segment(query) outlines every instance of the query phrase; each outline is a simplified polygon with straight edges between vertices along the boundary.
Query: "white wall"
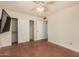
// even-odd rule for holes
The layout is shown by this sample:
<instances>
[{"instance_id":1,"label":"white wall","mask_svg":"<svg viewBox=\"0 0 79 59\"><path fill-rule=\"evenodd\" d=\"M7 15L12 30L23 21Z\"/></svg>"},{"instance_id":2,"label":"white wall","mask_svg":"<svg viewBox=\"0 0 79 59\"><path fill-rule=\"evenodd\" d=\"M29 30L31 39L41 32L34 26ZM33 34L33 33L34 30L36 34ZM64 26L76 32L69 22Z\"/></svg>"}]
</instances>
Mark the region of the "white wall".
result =
<instances>
[{"instance_id":1,"label":"white wall","mask_svg":"<svg viewBox=\"0 0 79 59\"><path fill-rule=\"evenodd\" d=\"M49 41L60 45L65 47L79 52L79 5L75 5L69 8L67 8L56 13L51 15L51 16L48 17L48 39ZM71 44L72 42L72 46Z\"/></svg>"},{"instance_id":2,"label":"white wall","mask_svg":"<svg viewBox=\"0 0 79 59\"><path fill-rule=\"evenodd\" d=\"M42 19L38 17L25 14L19 13L12 11L11 11L7 9L6 10L7 12L11 17L19 19L18 20L18 43L26 42L29 41L29 20L35 20L33 21L38 20ZM10 31L2 34L0 34L0 47L10 46L11 44L12 39L11 35L12 37L11 33L11 29ZM1 14L1 10L0 8L0 12ZM36 33L34 34L36 35ZM34 37L36 38L36 36Z\"/></svg>"},{"instance_id":3,"label":"white wall","mask_svg":"<svg viewBox=\"0 0 79 59\"><path fill-rule=\"evenodd\" d=\"M8 32L0 34L0 47L10 46L11 44L11 31Z\"/></svg>"}]
</instances>

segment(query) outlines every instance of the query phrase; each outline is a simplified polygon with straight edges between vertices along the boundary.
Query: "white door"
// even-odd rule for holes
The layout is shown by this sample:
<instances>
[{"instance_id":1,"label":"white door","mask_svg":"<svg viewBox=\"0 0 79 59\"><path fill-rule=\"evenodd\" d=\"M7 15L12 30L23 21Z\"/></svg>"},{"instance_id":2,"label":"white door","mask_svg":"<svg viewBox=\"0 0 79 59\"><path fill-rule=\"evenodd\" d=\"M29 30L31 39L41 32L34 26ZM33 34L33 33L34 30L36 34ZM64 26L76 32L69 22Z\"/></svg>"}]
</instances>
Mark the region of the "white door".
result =
<instances>
[{"instance_id":1,"label":"white door","mask_svg":"<svg viewBox=\"0 0 79 59\"><path fill-rule=\"evenodd\" d=\"M37 40L43 39L43 21L39 20L37 22Z\"/></svg>"},{"instance_id":2,"label":"white door","mask_svg":"<svg viewBox=\"0 0 79 59\"><path fill-rule=\"evenodd\" d=\"M44 39L48 39L48 21L43 21L43 37Z\"/></svg>"},{"instance_id":3,"label":"white door","mask_svg":"<svg viewBox=\"0 0 79 59\"><path fill-rule=\"evenodd\" d=\"M47 29L47 21L38 20L37 23L37 40L43 39L47 39L48 38Z\"/></svg>"}]
</instances>

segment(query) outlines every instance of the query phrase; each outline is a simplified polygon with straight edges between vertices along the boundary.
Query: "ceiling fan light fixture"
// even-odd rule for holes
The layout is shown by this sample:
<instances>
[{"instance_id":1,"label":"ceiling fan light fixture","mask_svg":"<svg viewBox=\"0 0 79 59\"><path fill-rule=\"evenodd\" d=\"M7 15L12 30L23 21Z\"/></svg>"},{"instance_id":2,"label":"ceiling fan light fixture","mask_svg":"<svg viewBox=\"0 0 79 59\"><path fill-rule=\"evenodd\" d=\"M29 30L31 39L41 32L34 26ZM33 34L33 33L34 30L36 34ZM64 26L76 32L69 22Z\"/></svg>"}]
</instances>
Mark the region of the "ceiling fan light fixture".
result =
<instances>
[{"instance_id":1,"label":"ceiling fan light fixture","mask_svg":"<svg viewBox=\"0 0 79 59\"><path fill-rule=\"evenodd\" d=\"M36 9L40 12L43 12L44 11L44 7L41 6Z\"/></svg>"}]
</instances>

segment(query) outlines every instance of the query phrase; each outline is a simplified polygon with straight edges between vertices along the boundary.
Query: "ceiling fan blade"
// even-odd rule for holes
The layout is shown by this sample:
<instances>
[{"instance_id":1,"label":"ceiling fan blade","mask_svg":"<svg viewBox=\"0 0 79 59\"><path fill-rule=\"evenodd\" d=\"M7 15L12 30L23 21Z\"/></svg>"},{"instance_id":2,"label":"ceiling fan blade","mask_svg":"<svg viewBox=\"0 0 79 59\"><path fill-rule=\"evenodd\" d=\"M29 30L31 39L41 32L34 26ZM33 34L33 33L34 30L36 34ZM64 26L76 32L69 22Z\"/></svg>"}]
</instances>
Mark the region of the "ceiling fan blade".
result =
<instances>
[{"instance_id":1,"label":"ceiling fan blade","mask_svg":"<svg viewBox=\"0 0 79 59\"><path fill-rule=\"evenodd\" d=\"M44 12L47 12L49 10L47 6L44 6Z\"/></svg>"},{"instance_id":2,"label":"ceiling fan blade","mask_svg":"<svg viewBox=\"0 0 79 59\"><path fill-rule=\"evenodd\" d=\"M36 9L36 7L31 9L32 11Z\"/></svg>"},{"instance_id":3,"label":"ceiling fan blade","mask_svg":"<svg viewBox=\"0 0 79 59\"><path fill-rule=\"evenodd\" d=\"M54 3L54 1L49 1L48 0L47 5L50 5Z\"/></svg>"}]
</instances>

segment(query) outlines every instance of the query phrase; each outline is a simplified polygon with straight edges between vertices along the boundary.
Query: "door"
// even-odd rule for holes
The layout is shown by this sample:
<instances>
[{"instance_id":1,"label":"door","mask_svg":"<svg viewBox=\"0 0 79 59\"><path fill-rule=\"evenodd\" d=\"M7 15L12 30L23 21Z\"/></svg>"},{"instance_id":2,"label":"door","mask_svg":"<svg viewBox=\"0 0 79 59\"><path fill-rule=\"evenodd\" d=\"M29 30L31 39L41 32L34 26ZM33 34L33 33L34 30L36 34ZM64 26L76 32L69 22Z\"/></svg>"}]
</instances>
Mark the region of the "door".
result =
<instances>
[{"instance_id":1,"label":"door","mask_svg":"<svg viewBox=\"0 0 79 59\"><path fill-rule=\"evenodd\" d=\"M43 35L44 39L48 40L48 21L43 21Z\"/></svg>"},{"instance_id":2,"label":"door","mask_svg":"<svg viewBox=\"0 0 79 59\"><path fill-rule=\"evenodd\" d=\"M12 18L12 41L13 45L14 43L18 43L18 22L16 18Z\"/></svg>"},{"instance_id":3,"label":"door","mask_svg":"<svg viewBox=\"0 0 79 59\"><path fill-rule=\"evenodd\" d=\"M48 31L47 33L48 29L47 31L48 24L47 23L49 22L45 21L39 20L37 22L37 40L45 39L46 41L48 38Z\"/></svg>"},{"instance_id":4,"label":"door","mask_svg":"<svg viewBox=\"0 0 79 59\"><path fill-rule=\"evenodd\" d=\"M36 26L37 30L37 40L39 40L43 39L43 21L42 20L38 20L37 23L37 28Z\"/></svg>"},{"instance_id":5,"label":"door","mask_svg":"<svg viewBox=\"0 0 79 59\"><path fill-rule=\"evenodd\" d=\"M32 20L30 20L30 41L34 41L34 21Z\"/></svg>"}]
</instances>

